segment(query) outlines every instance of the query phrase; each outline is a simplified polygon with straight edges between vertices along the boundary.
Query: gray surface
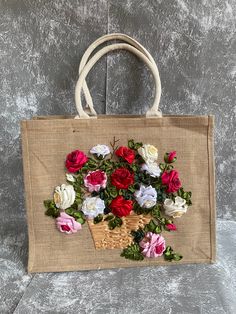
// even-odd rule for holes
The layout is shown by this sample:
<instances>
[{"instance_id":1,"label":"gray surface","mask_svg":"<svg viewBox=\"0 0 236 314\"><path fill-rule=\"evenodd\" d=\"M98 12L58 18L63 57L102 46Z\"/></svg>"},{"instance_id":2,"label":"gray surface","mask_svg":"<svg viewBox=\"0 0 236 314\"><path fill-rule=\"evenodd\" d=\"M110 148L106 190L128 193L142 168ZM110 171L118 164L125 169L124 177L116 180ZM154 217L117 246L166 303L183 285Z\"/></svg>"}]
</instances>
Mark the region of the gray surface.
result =
<instances>
[{"instance_id":1,"label":"gray surface","mask_svg":"<svg viewBox=\"0 0 236 314\"><path fill-rule=\"evenodd\" d=\"M0 313L12 313L17 305L16 313L68 313L153 313L235 313L236 309L232 296L235 288L235 242L231 237L236 232L235 189L235 129L236 37L236 2L232 0L197 1L177 0L130 1L100 0L74 1L0 0L0 135L0 158L1 180L0 200L1 208L0 287ZM161 108L164 113L179 114L214 114L216 118L215 146L216 156L217 210L219 221L219 259L216 265L140 269L79 273L37 275L33 277L25 273L27 254L27 240L23 191L22 168L19 134L19 120L37 115L60 114L75 114L73 95L79 61L86 47L99 36L115 31L124 32L138 39L151 53L159 66L163 89ZM98 113L143 113L151 101L152 85L147 69L134 57L126 53L112 54L100 61L90 75L88 80Z\"/></svg>"}]
</instances>

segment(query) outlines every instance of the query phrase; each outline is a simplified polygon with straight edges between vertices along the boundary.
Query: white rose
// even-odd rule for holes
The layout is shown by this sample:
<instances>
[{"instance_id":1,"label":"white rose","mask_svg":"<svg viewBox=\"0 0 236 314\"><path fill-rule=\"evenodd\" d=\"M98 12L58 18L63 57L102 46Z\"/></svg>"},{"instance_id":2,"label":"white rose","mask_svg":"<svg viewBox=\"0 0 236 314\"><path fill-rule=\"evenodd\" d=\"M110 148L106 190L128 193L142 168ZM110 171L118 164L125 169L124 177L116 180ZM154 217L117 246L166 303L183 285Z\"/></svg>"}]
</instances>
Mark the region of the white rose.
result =
<instances>
[{"instance_id":1,"label":"white rose","mask_svg":"<svg viewBox=\"0 0 236 314\"><path fill-rule=\"evenodd\" d=\"M75 177L71 174L66 173L66 177L67 181L71 182L75 182L76 181Z\"/></svg>"},{"instance_id":2,"label":"white rose","mask_svg":"<svg viewBox=\"0 0 236 314\"><path fill-rule=\"evenodd\" d=\"M152 177L159 177L161 172L161 171L158 165L156 164L158 163L146 163L144 164L143 164L141 169L145 171Z\"/></svg>"},{"instance_id":3,"label":"white rose","mask_svg":"<svg viewBox=\"0 0 236 314\"><path fill-rule=\"evenodd\" d=\"M180 217L187 212L188 207L186 204L186 200L178 196L176 198L175 196L175 201L174 201L170 199L165 199L164 204L165 214L174 218L178 218Z\"/></svg>"},{"instance_id":4,"label":"white rose","mask_svg":"<svg viewBox=\"0 0 236 314\"><path fill-rule=\"evenodd\" d=\"M103 145L99 144L93 147L92 148L90 151L90 153L95 154L98 156L102 156L103 158L107 155L110 154L110 150L108 146L107 145Z\"/></svg>"},{"instance_id":5,"label":"white rose","mask_svg":"<svg viewBox=\"0 0 236 314\"><path fill-rule=\"evenodd\" d=\"M156 161L158 157L158 151L156 147L152 145L148 144L144 144L143 146L138 149L138 152L142 157L146 163L152 163Z\"/></svg>"},{"instance_id":6,"label":"white rose","mask_svg":"<svg viewBox=\"0 0 236 314\"><path fill-rule=\"evenodd\" d=\"M134 195L139 205L144 208L150 208L156 205L157 193L155 189L151 185L147 187L146 187L143 185L141 185L140 189L134 193Z\"/></svg>"},{"instance_id":7,"label":"white rose","mask_svg":"<svg viewBox=\"0 0 236 314\"><path fill-rule=\"evenodd\" d=\"M61 209L64 210L68 208L74 203L76 194L75 193L73 186L71 185L62 184L61 186L57 186L55 189L54 196L54 201L56 205L56 207Z\"/></svg>"},{"instance_id":8,"label":"white rose","mask_svg":"<svg viewBox=\"0 0 236 314\"><path fill-rule=\"evenodd\" d=\"M93 218L97 216L98 214L102 214L104 213L105 205L104 201L98 197L87 197L84 201L82 205L81 211L89 218Z\"/></svg>"}]
</instances>

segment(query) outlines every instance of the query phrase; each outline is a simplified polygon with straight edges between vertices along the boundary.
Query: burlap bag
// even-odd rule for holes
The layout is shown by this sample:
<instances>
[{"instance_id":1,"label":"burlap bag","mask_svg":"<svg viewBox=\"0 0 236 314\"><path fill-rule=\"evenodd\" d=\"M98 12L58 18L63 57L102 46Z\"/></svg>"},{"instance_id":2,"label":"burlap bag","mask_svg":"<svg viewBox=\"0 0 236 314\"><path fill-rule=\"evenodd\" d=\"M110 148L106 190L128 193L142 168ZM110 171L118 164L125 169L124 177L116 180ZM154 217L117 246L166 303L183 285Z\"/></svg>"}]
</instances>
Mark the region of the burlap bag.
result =
<instances>
[{"instance_id":1,"label":"burlap bag","mask_svg":"<svg viewBox=\"0 0 236 314\"><path fill-rule=\"evenodd\" d=\"M76 118L59 116L39 117L21 123L24 170L29 242L29 249L28 272L51 272L139 266L164 265L171 264L162 258L146 259L142 261L130 261L120 256L121 248L107 249L96 249L90 229L87 223L83 227L82 231L69 236L59 232L55 226L55 221L44 214L45 210L43 201L51 197L53 187L65 182L65 174L64 163L66 154L78 148L85 152L98 143L108 144L114 136L120 139L119 145L126 145L128 139L133 138L144 143L150 143L158 147L160 157L167 151L176 150L181 157L176 164L185 186L192 191L192 200L193 204L186 215L177 221L178 233L165 233L165 238L177 251L182 253L184 257L178 264L195 263L209 263L215 261L215 198L214 175L213 130L214 121L212 116L162 116L158 109L161 90L159 75L155 62L147 51L138 43L128 36L120 34L115 34L102 37L90 46L83 57L80 67L80 76L76 86L76 104L79 114ZM150 69L154 78L156 89L154 100L154 104L145 116L96 116L91 97L85 81L86 76L98 59L109 51L117 49L126 49L133 53L143 60ZM87 62L92 51L101 43L114 38L129 42L109 45L99 51ZM83 89L85 96L92 118L82 109L80 96Z\"/></svg>"}]
</instances>

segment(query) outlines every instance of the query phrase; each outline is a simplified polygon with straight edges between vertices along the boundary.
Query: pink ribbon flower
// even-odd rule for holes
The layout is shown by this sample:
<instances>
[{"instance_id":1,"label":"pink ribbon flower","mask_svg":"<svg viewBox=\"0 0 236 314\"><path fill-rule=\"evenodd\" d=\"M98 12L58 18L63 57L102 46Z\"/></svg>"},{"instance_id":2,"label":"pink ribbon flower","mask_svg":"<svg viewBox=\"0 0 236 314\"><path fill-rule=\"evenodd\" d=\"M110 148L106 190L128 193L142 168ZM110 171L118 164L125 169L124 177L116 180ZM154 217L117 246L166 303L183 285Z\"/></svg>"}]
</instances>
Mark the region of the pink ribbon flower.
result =
<instances>
[{"instance_id":1,"label":"pink ribbon flower","mask_svg":"<svg viewBox=\"0 0 236 314\"><path fill-rule=\"evenodd\" d=\"M74 218L75 217L70 216L64 212L61 212L59 217L56 220L56 224L58 229L62 232L69 234L75 233L82 228L81 224L77 222Z\"/></svg>"},{"instance_id":2,"label":"pink ribbon flower","mask_svg":"<svg viewBox=\"0 0 236 314\"><path fill-rule=\"evenodd\" d=\"M146 257L153 258L163 255L163 251L164 252L166 247L165 244L165 240L160 234L156 234L151 232L147 232L147 233L143 239L139 244L142 250L142 254Z\"/></svg>"}]
</instances>

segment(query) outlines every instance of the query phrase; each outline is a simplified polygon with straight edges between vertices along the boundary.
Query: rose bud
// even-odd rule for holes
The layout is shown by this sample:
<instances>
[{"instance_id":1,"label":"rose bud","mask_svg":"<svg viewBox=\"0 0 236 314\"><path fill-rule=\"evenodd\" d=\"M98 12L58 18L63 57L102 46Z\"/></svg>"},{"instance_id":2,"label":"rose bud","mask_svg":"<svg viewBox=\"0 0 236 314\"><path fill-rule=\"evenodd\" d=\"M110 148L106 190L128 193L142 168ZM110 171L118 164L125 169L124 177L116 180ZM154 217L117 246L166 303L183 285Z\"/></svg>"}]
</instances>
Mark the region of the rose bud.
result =
<instances>
[{"instance_id":1,"label":"rose bud","mask_svg":"<svg viewBox=\"0 0 236 314\"><path fill-rule=\"evenodd\" d=\"M177 157L176 151L172 151L170 152L165 154L164 159L165 162L168 163L172 163L176 161Z\"/></svg>"},{"instance_id":2,"label":"rose bud","mask_svg":"<svg viewBox=\"0 0 236 314\"><path fill-rule=\"evenodd\" d=\"M176 231L177 229L175 224L171 223L166 225L165 224L166 229L170 231Z\"/></svg>"}]
</instances>

